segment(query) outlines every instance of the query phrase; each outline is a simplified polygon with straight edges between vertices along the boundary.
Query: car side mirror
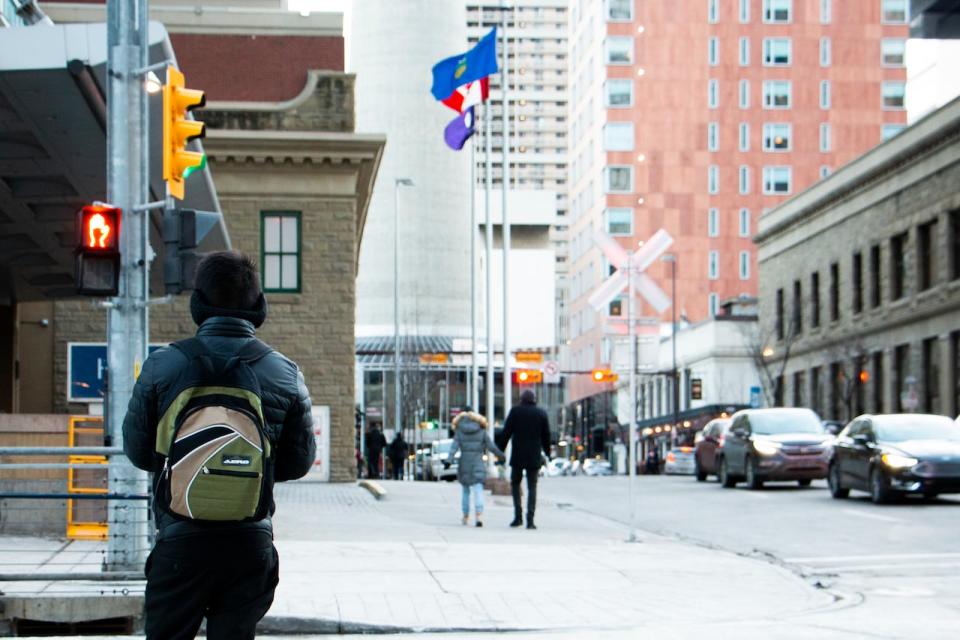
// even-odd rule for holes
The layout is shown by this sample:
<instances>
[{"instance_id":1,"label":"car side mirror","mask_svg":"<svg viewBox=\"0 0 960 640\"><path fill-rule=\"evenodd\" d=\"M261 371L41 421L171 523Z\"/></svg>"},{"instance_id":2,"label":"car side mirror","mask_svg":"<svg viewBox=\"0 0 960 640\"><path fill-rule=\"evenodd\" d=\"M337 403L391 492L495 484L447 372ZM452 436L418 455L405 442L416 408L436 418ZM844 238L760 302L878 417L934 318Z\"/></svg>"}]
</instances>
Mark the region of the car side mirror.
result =
<instances>
[{"instance_id":1,"label":"car side mirror","mask_svg":"<svg viewBox=\"0 0 960 640\"><path fill-rule=\"evenodd\" d=\"M855 434L852 439L857 446L866 447L870 446L872 444L872 440L868 434Z\"/></svg>"}]
</instances>

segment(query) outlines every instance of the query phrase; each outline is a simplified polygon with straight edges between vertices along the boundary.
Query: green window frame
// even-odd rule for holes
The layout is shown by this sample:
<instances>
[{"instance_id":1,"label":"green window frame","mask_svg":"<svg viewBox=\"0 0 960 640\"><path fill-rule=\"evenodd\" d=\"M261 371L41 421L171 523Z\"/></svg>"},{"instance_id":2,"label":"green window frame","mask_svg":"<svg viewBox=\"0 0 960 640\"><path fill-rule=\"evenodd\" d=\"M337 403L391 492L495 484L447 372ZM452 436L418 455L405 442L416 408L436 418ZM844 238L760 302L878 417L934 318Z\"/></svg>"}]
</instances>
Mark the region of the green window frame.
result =
<instances>
[{"instance_id":1,"label":"green window frame","mask_svg":"<svg viewBox=\"0 0 960 640\"><path fill-rule=\"evenodd\" d=\"M297 211L261 211L260 237L261 241L261 276L264 293L300 293L302 282L302 214Z\"/></svg>"}]
</instances>

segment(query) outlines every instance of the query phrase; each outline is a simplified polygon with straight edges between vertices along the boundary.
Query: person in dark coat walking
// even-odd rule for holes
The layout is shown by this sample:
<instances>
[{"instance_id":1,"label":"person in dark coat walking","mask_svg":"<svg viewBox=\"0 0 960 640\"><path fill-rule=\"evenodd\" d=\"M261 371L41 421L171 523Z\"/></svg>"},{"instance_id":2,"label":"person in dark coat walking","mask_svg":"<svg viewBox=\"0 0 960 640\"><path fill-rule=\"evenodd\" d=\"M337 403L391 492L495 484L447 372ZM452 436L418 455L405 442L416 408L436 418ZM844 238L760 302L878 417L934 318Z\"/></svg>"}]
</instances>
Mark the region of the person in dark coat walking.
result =
<instances>
[{"instance_id":1,"label":"person in dark coat walking","mask_svg":"<svg viewBox=\"0 0 960 640\"><path fill-rule=\"evenodd\" d=\"M504 429L500 439L501 447L505 449L508 442L513 441L510 459L511 471L511 484L514 508L514 519L510 524L511 528L523 525L520 486L524 471L527 478L527 529L536 529L534 521L536 502L536 491L538 475L541 464L541 450L549 459L550 445L549 421L545 412L536 405L536 397L532 390L527 389L521 393L519 405L512 408L506 419Z\"/></svg>"},{"instance_id":2,"label":"person in dark coat walking","mask_svg":"<svg viewBox=\"0 0 960 640\"><path fill-rule=\"evenodd\" d=\"M483 496L483 484L486 477L486 464L483 458L485 452L490 452L503 460L504 454L491 439L487 429L488 421L481 415L473 412L468 408L455 417L452 424L455 430L452 446L446 459L451 462L455 459L456 451L461 451L458 466L458 479L462 487L462 524L467 526L469 518L471 491L474 497L474 508L477 527L482 527L482 514L484 509Z\"/></svg>"},{"instance_id":3,"label":"person in dark coat walking","mask_svg":"<svg viewBox=\"0 0 960 640\"><path fill-rule=\"evenodd\" d=\"M397 432L394 439L390 444L388 448L388 456L391 463L391 467L392 479L397 480L402 479L404 462L408 454L408 444L403 438L403 433Z\"/></svg>"},{"instance_id":4,"label":"person in dark coat walking","mask_svg":"<svg viewBox=\"0 0 960 640\"><path fill-rule=\"evenodd\" d=\"M367 431L365 445L366 445L368 472L368 478L373 479L380 478L380 460L382 451L387 445L385 437L378 427L374 427Z\"/></svg>"},{"instance_id":5,"label":"person in dark coat walking","mask_svg":"<svg viewBox=\"0 0 960 640\"><path fill-rule=\"evenodd\" d=\"M253 640L256 624L270 608L279 577L279 559L272 540L273 501L263 519L210 522L176 516L162 499L153 501L157 541L146 562L145 633L147 640L193 639L205 616L208 638L223 640ZM198 328L194 345L201 344L212 362L229 361L256 345L255 330L266 320L267 308L253 260L236 252L217 252L205 256L197 267L195 288L190 301L191 315ZM313 465L316 450L310 397L298 365L278 352L261 350L263 355L248 364L260 384L264 435L272 450L272 477L265 478L270 484L303 477ZM176 384L186 369L197 364L176 345L155 350L144 363L132 394L122 428L124 452L134 466L154 474L157 496L170 459L157 451L160 420L183 394Z\"/></svg>"}]
</instances>

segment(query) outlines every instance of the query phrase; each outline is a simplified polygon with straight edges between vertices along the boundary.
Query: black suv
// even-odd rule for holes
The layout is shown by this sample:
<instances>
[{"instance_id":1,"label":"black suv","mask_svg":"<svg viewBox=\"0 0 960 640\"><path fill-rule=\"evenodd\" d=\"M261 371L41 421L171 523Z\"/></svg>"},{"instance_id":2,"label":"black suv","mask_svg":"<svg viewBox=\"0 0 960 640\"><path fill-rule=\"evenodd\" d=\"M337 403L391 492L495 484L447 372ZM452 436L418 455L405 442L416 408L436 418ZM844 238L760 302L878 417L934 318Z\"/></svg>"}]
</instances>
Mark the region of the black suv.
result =
<instances>
[{"instance_id":1,"label":"black suv","mask_svg":"<svg viewBox=\"0 0 960 640\"><path fill-rule=\"evenodd\" d=\"M718 465L719 480L724 487L733 488L739 480L744 480L750 489L760 489L765 481L796 480L802 486L808 486L812 480L827 478L831 438L824 430L817 414L806 408L745 409L733 415L730 429L726 436Z\"/></svg>"}]
</instances>

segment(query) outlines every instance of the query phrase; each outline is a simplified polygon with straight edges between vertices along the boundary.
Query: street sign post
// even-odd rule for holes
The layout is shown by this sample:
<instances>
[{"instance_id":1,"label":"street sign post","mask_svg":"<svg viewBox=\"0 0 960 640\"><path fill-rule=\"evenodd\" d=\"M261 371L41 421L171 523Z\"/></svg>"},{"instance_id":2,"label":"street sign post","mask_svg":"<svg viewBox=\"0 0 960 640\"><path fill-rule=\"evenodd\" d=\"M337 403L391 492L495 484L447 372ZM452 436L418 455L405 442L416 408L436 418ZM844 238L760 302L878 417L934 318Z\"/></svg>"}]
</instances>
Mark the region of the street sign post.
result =
<instances>
[{"instance_id":1,"label":"street sign post","mask_svg":"<svg viewBox=\"0 0 960 640\"><path fill-rule=\"evenodd\" d=\"M550 360L543 363L543 382L546 384L558 384L561 382L560 367L557 361Z\"/></svg>"}]
</instances>

